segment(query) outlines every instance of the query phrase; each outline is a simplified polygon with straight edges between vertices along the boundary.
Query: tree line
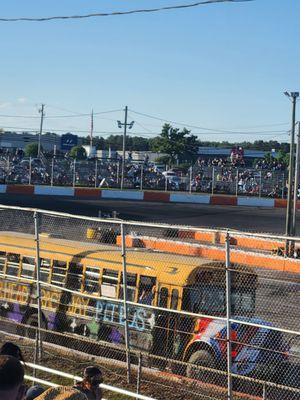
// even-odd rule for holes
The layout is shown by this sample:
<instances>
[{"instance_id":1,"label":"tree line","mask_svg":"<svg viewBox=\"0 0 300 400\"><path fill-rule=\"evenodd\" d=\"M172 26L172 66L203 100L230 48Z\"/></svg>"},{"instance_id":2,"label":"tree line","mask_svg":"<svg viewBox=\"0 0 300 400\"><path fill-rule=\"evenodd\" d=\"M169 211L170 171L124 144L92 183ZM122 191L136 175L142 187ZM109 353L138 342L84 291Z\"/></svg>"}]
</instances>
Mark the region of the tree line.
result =
<instances>
[{"instance_id":1,"label":"tree line","mask_svg":"<svg viewBox=\"0 0 300 400\"><path fill-rule=\"evenodd\" d=\"M219 147L232 148L238 145L245 149L258 150L269 152L276 151L284 164L287 164L287 156L289 152L289 143L280 143L274 140L267 141L259 140L252 142L247 141L236 143L226 141L218 142L206 140L200 140L197 136L193 135L191 131L185 128L182 129L176 128L169 124L164 124L160 135L152 138L147 138L139 136L126 136L126 151L150 151L165 154L157 161L170 164L190 163L195 161L198 157L198 151L199 147ZM123 135L111 135L106 138L99 136L93 137L93 144L97 150L104 150L121 151L123 144ZM86 158L86 152L81 146L77 146L71 150L69 155L73 158L82 159ZM27 156L36 156L37 150L37 143L32 143L26 146L25 152ZM83 138L83 144L86 145L90 143L90 137L88 136ZM268 159L272 158L271 153Z\"/></svg>"}]
</instances>

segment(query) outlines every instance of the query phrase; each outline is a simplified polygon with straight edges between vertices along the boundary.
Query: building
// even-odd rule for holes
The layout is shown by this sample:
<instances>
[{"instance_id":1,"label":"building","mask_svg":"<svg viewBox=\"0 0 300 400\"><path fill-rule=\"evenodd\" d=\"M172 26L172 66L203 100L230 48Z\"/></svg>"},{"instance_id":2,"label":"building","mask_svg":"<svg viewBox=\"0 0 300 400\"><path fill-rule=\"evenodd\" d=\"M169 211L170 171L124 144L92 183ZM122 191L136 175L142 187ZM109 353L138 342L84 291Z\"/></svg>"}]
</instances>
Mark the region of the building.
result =
<instances>
[{"instance_id":1,"label":"building","mask_svg":"<svg viewBox=\"0 0 300 400\"><path fill-rule=\"evenodd\" d=\"M67 152L71 150L71 148L82 143L82 139L77 136L70 133L67 133L60 136L55 133L47 132L41 135L41 143L42 149L46 152L54 152L58 151ZM36 132L36 134L25 132L20 133L16 132L6 131L0 132L0 148L5 149L14 150L19 149L24 150L27 145L31 143L38 143L39 139L39 136Z\"/></svg>"}]
</instances>

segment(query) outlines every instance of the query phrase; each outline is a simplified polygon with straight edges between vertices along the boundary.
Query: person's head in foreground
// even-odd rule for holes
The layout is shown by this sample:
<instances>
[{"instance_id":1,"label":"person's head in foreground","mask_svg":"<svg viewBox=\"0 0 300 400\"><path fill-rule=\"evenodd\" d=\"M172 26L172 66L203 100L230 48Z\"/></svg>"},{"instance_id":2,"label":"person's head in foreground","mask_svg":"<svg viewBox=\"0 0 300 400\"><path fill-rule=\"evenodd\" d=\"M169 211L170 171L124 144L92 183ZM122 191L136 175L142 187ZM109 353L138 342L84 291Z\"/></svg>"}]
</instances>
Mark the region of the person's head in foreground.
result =
<instances>
[{"instance_id":1,"label":"person's head in foreground","mask_svg":"<svg viewBox=\"0 0 300 400\"><path fill-rule=\"evenodd\" d=\"M24 362L24 358L22 354L21 350L18 345L15 344L11 342L5 342L2 346L0 350L0 354L3 355L9 355L14 357L18 359L19 360Z\"/></svg>"},{"instance_id":2,"label":"person's head in foreground","mask_svg":"<svg viewBox=\"0 0 300 400\"><path fill-rule=\"evenodd\" d=\"M35 399L45 391L46 390L42 387L38 385L33 385L35 386L32 386L26 391L25 400L33 400Z\"/></svg>"},{"instance_id":3,"label":"person's head in foreground","mask_svg":"<svg viewBox=\"0 0 300 400\"><path fill-rule=\"evenodd\" d=\"M24 369L22 365L19 360L14 357L7 355L0 355L0 400L23 400L26 388L24 384Z\"/></svg>"}]
</instances>

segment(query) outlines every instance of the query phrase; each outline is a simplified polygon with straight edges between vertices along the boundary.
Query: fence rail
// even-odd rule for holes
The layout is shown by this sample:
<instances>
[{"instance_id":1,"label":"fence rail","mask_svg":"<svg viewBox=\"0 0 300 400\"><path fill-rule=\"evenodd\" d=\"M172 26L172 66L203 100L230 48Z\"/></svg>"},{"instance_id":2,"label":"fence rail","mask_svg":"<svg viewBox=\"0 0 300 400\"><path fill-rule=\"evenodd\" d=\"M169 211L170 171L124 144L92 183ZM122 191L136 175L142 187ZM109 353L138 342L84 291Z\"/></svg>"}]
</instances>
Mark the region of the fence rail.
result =
<instances>
[{"instance_id":1,"label":"fence rail","mask_svg":"<svg viewBox=\"0 0 300 400\"><path fill-rule=\"evenodd\" d=\"M0 205L1 212L0 249L0 292L1 330L29 338L35 345L33 350L35 361L42 360L43 368L58 370L62 368L59 351L49 354L46 349L48 343L69 348L70 375L78 376L78 358L72 362L72 350L100 357L112 382L116 382L112 374L117 374L121 384L129 388L137 387L141 394L163 400L165 393L187 398L197 398L232 399L249 398L278 399L297 399L300 394L300 331L299 327L300 261L291 254L279 256L273 249L291 240L296 248L300 248L300 239L227 230L206 229L75 216L69 214ZM37 379L45 380L42 368Z\"/></svg>"}]
</instances>

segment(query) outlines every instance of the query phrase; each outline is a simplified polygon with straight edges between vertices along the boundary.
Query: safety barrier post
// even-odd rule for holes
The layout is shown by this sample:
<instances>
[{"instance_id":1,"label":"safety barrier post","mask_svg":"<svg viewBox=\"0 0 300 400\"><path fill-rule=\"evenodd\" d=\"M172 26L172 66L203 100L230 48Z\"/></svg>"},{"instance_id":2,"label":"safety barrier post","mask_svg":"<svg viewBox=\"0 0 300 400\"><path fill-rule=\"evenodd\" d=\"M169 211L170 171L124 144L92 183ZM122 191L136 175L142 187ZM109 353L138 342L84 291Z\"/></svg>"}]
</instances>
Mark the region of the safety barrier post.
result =
<instances>
[{"instance_id":1,"label":"safety barrier post","mask_svg":"<svg viewBox=\"0 0 300 400\"><path fill-rule=\"evenodd\" d=\"M120 170L119 172L120 168L120 163L118 159L117 164L117 173L116 171L117 175L117 185L119 185L119 176Z\"/></svg>"},{"instance_id":2,"label":"safety barrier post","mask_svg":"<svg viewBox=\"0 0 300 400\"><path fill-rule=\"evenodd\" d=\"M230 323L231 317L231 283L230 260L230 236L228 231L226 234L225 246L226 258L225 262L226 274L226 323L227 327L226 331L227 349L227 399L232 400L232 378L231 374L232 366L232 360L231 329L231 321Z\"/></svg>"},{"instance_id":3,"label":"safety barrier post","mask_svg":"<svg viewBox=\"0 0 300 400\"><path fill-rule=\"evenodd\" d=\"M76 183L76 159L74 159L73 162L73 187L75 187Z\"/></svg>"},{"instance_id":4,"label":"safety barrier post","mask_svg":"<svg viewBox=\"0 0 300 400\"><path fill-rule=\"evenodd\" d=\"M236 174L236 194L235 192L237 198L238 195L238 191L239 177L239 171L237 167Z\"/></svg>"},{"instance_id":5,"label":"safety barrier post","mask_svg":"<svg viewBox=\"0 0 300 400\"><path fill-rule=\"evenodd\" d=\"M39 229L39 213L35 210L34 215L35 234L36 250L36 295L37 301L38 321L38 325L36 333L37 340L36 341L36 347L37 359L41 362L42 356L42 339L41 334L42 324L42 320L41 297L40 274L40 252Z\"/></svg>"},{"instance_id":6,"label":"safety barrier post","mask_svg":"<svg viewBox=\"0 0 300 400\"><path fill-rule=\"evenodd\" d=\"M29 173L28 184L31 185L32 168L32 159L30 156L29 163Z\"/></svg>"},{"instance_id":7,"label":"safety barrier post","mask_svg":"<svg viewBox=\"0 0 300 400\"><path fill-rule=\"evenodd\" d=\"M167 191L168 187L168 183L167 176L165 176L165 191Z\"/></svg>"},{"instance_id":8,"label":"safety barrier post","mask_svg":"<svg viewBox=\"0 0 300 400\"><path fill-rule=\"evenodd\" d=\"M140 392L141 381L142 375L142 353L139 353L138 365L137 376L137 384L136 393L139 394Z\"/></svg>"},{"instance_id":9,"label":"safety barrier post","mask_svg":"<svg viewBox=\"0 0 300 400\"><path fill-rule=\"evenodd\" d=\"M53 186L54 174L54 157L52 158L51 171L51 186Z\"/></svg>"},{"instance_id":10,"label":"safety barrier post","mask_svg":"<svg viewBox=\"0 0 300 400\"><path fill-rule=\"evenodd\" d=\"M142 192L143 188L143 164L141 164L141 169L140 184L140 189Z\"/></svg>"},{"instance_id":11,"label":"safety barrier post","mask_svg":"<svg viewBox=\"0 0 300 400\"><path fill-rule=\"evenodd\" d=\"M97 188L97 184L98 172L98 161L96 158L95 163L95 188Z\"/></svg>"},{"instance_id":12,"label":"safety barrier post","mask_svg":"<svg viewBox=\"0 0 300 400\"><path fill-rule=\"evenodd\" d=\"M262 189L262 170L260 170L259 183L259 197L261 197Z\"/></svg>"},{"instance_id":13,"label":"safety barrier post","mask_svg":"<svg viewBox=\"0 0 300 400\"><path fill-rule=\"evenodd\" d=\"M266 400L267 399L266 395L267 397L266 392L266 383L264 383L263 386L262 396L262 400Z\"/></svg>"},{"instance_id":14,"label":"safety barrier post","mask_svg":"<svg viewBox=\"0 0 300 400\"><path fill-rule=\"evenodd\" d=\"M190 167L189 186L189 192L191 195L192 189L192 175L193 173L192 166Z\"/></svg>"},{"instance_id":15,"label":"safety barrier post","mask_svg":"<svg viewBox=\"0 0 300 400\"><path fill-rule=\"evenodd\" d=\"M284 195L285 185L285 174L283 171L282 180L282 197L281 195L282 199L284 199Z\"/></svg>"},{"instance_id":16,"label":"safety barrier post","mask_svg":"<svg viewBox=\"0 0 300 400\"><path fill-rule=\"evenodd\" d=\"M130 351L129 331L128 320L128 315L127 292L127 276L126 253L126 244L125 239L124 226L122 222L121 225L121 240L122 244L121 249L122 260L123 274L123 296L124 316L125 338L126 357L127 371L127 382L131 384L131 374Z\"/></svg>"},{"instance_id":17,"label":"safety barrier post","mask_svg":"<svg viewBox=\"0 0 300 400\"><path fill-rule=\"evenodd\" d=\"M212 196L214 194L214 190L215 176L215 169L213 166L212 171L212 187L211 192Z\"/></svg>"}]
</instances>

